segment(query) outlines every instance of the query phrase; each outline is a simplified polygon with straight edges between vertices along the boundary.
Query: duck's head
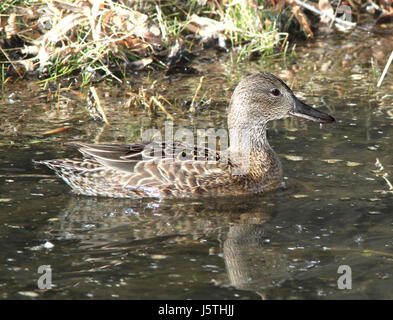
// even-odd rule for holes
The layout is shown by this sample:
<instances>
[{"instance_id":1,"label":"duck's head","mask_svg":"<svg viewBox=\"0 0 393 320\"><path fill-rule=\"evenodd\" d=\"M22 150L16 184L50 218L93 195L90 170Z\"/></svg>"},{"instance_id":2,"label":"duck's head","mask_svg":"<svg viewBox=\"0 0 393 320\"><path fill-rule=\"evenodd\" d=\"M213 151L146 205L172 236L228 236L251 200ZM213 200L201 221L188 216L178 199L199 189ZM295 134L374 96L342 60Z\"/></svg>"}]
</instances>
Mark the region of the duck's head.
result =
<instances>
[{"instance_id":1,"label":"duck's head","mask_svg":"<svg viewBox=\"0 0 393 320\"><path fill-rule=\"evenodd\" d=\"M270 73L258 73L249 76L244 79L238 84L233 93L228 112L228 123L229 129L265 128L267 122L271 120L282 118L287 115L306 119L321 123L330 123L336 120L327 114L311 107L297 98L288 86L282 80Z\"/></svg>"}]
</instances>

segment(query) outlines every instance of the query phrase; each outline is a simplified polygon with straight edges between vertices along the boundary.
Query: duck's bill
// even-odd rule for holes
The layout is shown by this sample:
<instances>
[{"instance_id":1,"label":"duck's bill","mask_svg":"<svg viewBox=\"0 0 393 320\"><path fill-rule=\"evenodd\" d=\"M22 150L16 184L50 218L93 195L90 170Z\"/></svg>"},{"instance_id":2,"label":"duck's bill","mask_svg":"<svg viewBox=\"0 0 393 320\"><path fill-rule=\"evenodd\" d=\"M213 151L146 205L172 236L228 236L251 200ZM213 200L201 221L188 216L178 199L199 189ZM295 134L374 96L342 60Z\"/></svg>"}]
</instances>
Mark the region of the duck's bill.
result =
<instances>
[{"instance_id":1,"label":"duck's bill","mask_svg":"<svg viewBox=\"0 0 393 320\"><path fill-rule=\"evenodd\" d=\"M325 113L311 107L297 98L295 98L295 104L293 108L287 113L290 115L296 117L302 118L321 123L328 123L335 122L335 119L331 116Z\"/></svg>"}]
</instances>

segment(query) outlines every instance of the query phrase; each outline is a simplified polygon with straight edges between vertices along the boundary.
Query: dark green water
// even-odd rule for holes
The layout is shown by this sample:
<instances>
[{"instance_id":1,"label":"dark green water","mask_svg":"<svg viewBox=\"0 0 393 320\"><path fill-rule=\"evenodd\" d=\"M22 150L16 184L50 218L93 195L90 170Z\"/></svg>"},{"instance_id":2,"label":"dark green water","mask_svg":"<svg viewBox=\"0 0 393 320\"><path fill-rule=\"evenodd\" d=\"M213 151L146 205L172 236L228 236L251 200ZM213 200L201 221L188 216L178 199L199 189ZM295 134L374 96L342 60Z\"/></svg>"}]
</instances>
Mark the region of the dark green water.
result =
<instances>
[{"instance_id":1,"label":"dark green water","mask_svg":"<svg viewBox=\"0 0 393 320\"><path fill-rule=\"evenodd\" d=\"M287 61L260 61L237 66L229 63L226 56L207 56L198 65L205 77L199 97L212 98L211 102L193 112L187 109L201 76L143 80L143 87L176 101L185 114L168 107L177 127L196 128L226 128L226 105L237 82L249 73L264 71L290 76L296 74L280 70L299 70L294 78L285 79L299 97L336 117L337 124L322 127L306 121L288 118L272 123L269 130L269 141L280 156L284 169L286 189L253 196L215 199L161 201L104 199L75 196L67 186L44 167L34 168L31 159L46 159L75 156L75 152L61 146L63 141L78 140L113 143L139 141L141 129L156 128L162 130L165 116L161 111L153 120L145 110L125 107L130 88L125 85L114 88L100 88L99 92L111 126L90 120L85 103L60 96L47 102L46 93L30 82L7 87L0 104L0 246L0 298L7 299L259 299L393 299L393 191L388 183L393 183L393 117L392 72L388 73L382 87L376 88L378 77L390 53L391 39L378 38L378 48L371 51L363 34L348 39L317 42L308 47L298 48L296 56ZM42 265L50 265L52 270L52 288L48 290L37 288L38 268ZM352 289L344 290L338 288L337 281L341 275L337 272L340 265L350 266L352 273ZM46 131L69 125L73 127L61 133L42 135Z\"/></svg>"}]
</instances>

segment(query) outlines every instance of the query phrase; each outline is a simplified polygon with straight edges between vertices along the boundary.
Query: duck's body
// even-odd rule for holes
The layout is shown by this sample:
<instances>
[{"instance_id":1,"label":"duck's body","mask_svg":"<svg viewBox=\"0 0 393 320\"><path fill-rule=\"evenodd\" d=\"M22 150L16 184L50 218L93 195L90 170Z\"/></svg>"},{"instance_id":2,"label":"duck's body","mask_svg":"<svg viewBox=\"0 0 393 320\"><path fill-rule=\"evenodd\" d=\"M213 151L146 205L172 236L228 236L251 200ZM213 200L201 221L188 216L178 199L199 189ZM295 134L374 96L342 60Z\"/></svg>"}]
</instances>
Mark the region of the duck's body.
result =
<instances>
[{"instance_id":1,"label":"duck's body","mask_svg":"<svg viewBox=\"0 0 393 320\"><path fill-rule=\"evenodd\" d=\"M170 198L201 196L218 196L261 192L274 188L281 183L281 164L274 153L265 153L263 158L258 158L259 168L254 164L250 164L251 168L247 174L239 174L240 166L236 165L227 159L227 153L220 154L205 148L199 148L181 143L159 143L124 145L89 144L77 142L67 144L77 148L85 157L81 159L70 159L50 160L41 162L51 168L70 185L72 189L78 193L91 196L102 196L120 198L136 198L147 197Z\"/></svg>"},{"instance_id":2,"label":"duck's body","mask_svg":"<svg viewBox=\"0 0 393 320\"><path fill-rule=\"evenodd\" d=\"M130 198L152 197L165 198L172 198L204 195L208 196L231 195L262 192L280 186L282 171L278 157L269 144L266 137L266 125L268 121L281 118L287 114L305 118L319 122L334 122L332 117L308 106L296 98L288 87L279 79L270 73L252 75L241 81L234 91L228 112L228 122L230 147L221 153L202 147L192 146L181 143L165 142L145 144L115 145L97 145L78 142L70 143L84 155L84 159L68 159L40 161L51 168L70 185L73 190L83 195Z\"/></svg>"}]
</instances>

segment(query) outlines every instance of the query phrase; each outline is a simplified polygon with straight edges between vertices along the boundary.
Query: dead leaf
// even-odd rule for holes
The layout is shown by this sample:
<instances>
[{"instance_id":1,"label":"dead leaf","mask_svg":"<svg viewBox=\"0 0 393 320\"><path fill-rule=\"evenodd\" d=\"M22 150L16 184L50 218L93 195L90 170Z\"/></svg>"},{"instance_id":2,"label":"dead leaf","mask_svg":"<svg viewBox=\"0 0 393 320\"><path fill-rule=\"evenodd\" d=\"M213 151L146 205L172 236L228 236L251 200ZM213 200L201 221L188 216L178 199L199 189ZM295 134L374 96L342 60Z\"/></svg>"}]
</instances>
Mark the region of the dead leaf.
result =
<instances>
[{"instance_id":1,"label":"dead leaf","mask_svg":"<svg viewBox=\"0 0 393 320\"><path fill-rule=\"evenodd\" d=\"M135 61L131 63L130 64L131 67L136 70L141 70L153 62L153 59L150 57L149 57Z\"/></svg>"},{"instance_id":2,"label":"dead leaf","mask_svg":"<svg viewBox=\"0 0 393 320\"><path fill-rule=\"evenodd\" d=\"M334 11L332 6L330 5L329 0L319 0L318 5L319 10L323 13L322 14L320 18L322 23L328 23L332 20L331 19L330 17L334 16Z\"/></svg>"},{"instance_id":3,"label":"dead leaf","mask_svg":"<svg viewBox=\"0 0 393 320\"><path fill-rule=\"evenodd\" d=\"M6 38L9 39L14 35L18 33L18 28L15 22L16 20L16 15L15 13L11 13L9 17L7 25L4 28L6 34Z\"/></svg>"},{"instance_id":4,"label":"dead leaf","mask_svg":"<svg viewBox=\"0 0 393 320\"><path fill-rule=\"evenodd\" d=\"M67 130L73 127L69 126L63 126L65 127L58 128L56 129L43 132L42 135L46 135L62 132Z\"/></svg>"},{"instance_id":5,"label":"dead leaf","mask_svg":"<svg viewBox=\"0 0 393 320\"><path fill-rule=\"evenodd\" d=\"M309 21L305 14L302 11L300 7L295 1L296 0L288 0L288 2L291 6L292 8L292 12L303 28L304 30L310 38L314 38L314 35L312 31L311 30Z\"/></svg>"},{"instance_id":6,"label":"dead leaf","mask_svg":"<svg viewBox=\"0 0 393 320\"><path fill-rule=\"evenodd\" d=\"M200 17L194 13L190 19L186 26L187 30L200 36L204 39L218 38L219 36L223 36L224 27L223 23L214 20L209 18L204 17Z\"/></svg>"}]
</instances>

